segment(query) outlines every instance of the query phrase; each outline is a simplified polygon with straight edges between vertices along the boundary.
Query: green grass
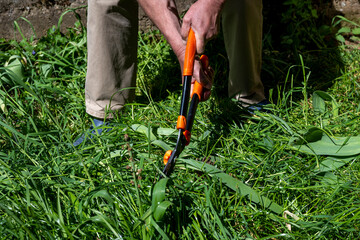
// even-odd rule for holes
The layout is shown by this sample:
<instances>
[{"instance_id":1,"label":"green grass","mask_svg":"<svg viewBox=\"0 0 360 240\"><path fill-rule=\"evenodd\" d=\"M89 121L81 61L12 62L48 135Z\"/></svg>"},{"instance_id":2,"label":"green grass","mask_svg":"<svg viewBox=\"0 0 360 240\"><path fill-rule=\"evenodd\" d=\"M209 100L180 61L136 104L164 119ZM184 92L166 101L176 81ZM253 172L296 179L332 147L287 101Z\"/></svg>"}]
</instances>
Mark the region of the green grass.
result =
<instances>
[{"instance_id":1,"label":"green grass","mask_svg":"<svg viewBox=\"0 0 360 240\"><path fill-rule=\"evenodd\" d=\"M269 88L273 112L250 116L225 97L223 84L227 75L226 59L223 47L214 40L207 48L210 61L216 72L216 80L211 99L199 105L191 143L184 151L170 179L159 181L164 151L175 147L177 134L175 130L181 91L178 64L167 43L155 33L139 35L139 64L137 98L135 102L126 106L120 116L114 120L114 126L111 131L78 148L73 147L72 143L90 124L84 105L84 81L86 70L86 29L77 24L67 35L60 34L55 27L50 29L47 36L35 43L24 39L20 42L0 40L0 64L10 66L1 68L0 101L0 235L1 239L356 239L360 237L360 160L356 136L360 136L359 112L360 108L359 65L360 51L342 46L337 48L345 65L338 77L327 79L333 83L324 90L324 84L315 84L311 54L301 54L302 64L290 64L270 50L264 59L264 69L271 69L280 79Z\"/></svg>"}]
</instances>

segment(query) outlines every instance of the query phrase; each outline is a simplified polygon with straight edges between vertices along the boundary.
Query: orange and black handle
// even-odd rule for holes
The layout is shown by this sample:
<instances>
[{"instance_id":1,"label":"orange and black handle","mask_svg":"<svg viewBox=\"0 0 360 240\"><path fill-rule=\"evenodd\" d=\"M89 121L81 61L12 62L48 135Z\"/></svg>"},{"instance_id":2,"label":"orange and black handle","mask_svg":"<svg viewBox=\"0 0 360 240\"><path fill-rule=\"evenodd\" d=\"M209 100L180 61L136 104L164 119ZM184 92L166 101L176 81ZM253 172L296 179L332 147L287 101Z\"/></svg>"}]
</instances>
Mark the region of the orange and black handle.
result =
<instances>
[{"instance_id":1,"label":"orange and black handle","mask_svg":"<svg viewBox=\"0 0 360 240\"><path fill-rule=\"evenodd\" d=\"M196 52L196 41L195 34L191 28L190 29L188 36L186 48L185 53L184 65L183 70L183 76L191 76L193 75L193 71L194 63Z\"/></svg>"},{"instance_id":2,"label":"orange and black handle","mask_svg":"<svg viewBox=\"0 0 360 240\"><path fill-rule=\"evenodd\" d=\"M194 121L197 108L198 104L201 100L202 93L203 89L202 85L196 81L195 82L194 87L191 96L191 101L187 117L187 121L186 128L184 134L187 140L186 145L188 145L190 141L191 132ZM203 69L208 68L209 64L209 61L207 56L203 54L200 58Z\"/></svg>"},{"instance_id":3,"label":"orange and black handle","mask_svg":"<svg viewBox=\"0 0 360 240\"><path fill-rule=\"evenodd\" d=\"M195 82L191 99L190 107L188 112L189 98L190 98L191 80L193 74L193 70L196 52L196 42L195 35L192 29L190 29L188 37L185 55L183 73L184 80L183 84L183 88L181 102L180 111L177 123L177 128L179 131L177 142L175 149L167 151L164 156L164 161L165 167L162 173L166 176L169 176L173 170L175 165L176 160L179 156L182 151L190 142L192 126L193 126L197 106L201 99L203 88L201 84L196 81ZM203 68L207 68L209 64L208 58L204 55L200 57ZM162 178L163 174L159 177Z\"/></svg>"},{"instance_id":4,"label":"orange and black handle","mask_svg":"<svg viewBox=\"0 0 360 240\"><path fill-rule=\"evenodd\" d=\"M186 116L188 105L189 96L191 87L191 81L193 73L193 70L196 52L196 43L195 34L191 28L190 29L186 47L184 63L183 74L184 80L182 97L180 111L177 123L177 129L181 129L185 130L185 126L187 125L186 120ZM197 95L200 102L203 90L203 86L199 82L195 81L194 87L191 96L192 99L195 93ZM202 55L200 59L203 69L208 68L209 64L208 56Z\"/></svg>"},{"instance_id":5,"label":"orange and black handle","mask_svg":"<svg viewBox=\"0 0 360 240\"><path fill-rule=\"evenodd\" d=\"M190 95L191 84L191 80L193 73L193 69L196 51L196 42L195 35L192 29L190 29L188 36L187 44L186 46L184 63L183 72L184 81L183 84L183 89L181 102L180 111L177 123L177 129L181 129L185 130L186 124L186 117L188 106L188 102Z\"/></svg>"}]
</instances>

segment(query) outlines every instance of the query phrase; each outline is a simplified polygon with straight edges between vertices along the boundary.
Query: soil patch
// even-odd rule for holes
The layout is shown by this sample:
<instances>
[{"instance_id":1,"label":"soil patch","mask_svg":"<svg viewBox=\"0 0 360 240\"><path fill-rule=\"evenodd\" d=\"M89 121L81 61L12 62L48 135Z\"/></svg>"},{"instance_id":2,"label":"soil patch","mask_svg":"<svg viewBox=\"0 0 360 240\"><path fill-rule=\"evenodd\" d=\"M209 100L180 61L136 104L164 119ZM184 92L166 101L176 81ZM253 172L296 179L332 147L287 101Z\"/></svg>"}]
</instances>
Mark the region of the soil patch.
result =
<instances>
[{"instance_id":1,"label":"soil patch","mask_svg":"<svg viewBox=\"0 0 360 240\"><path fill-rule=\"evenodd\" d=\"M86 0L0 0L0 21L2 26L0 29L0 38L11 39L21 39L21 35L14 25L15 20L18 24L22 32L27 38L31 37L34 33L31 26L23 18L27 19L34 28L37 37L40 37L46 34L47 30L53 26L57 26L60 16L66 11L71 8L75 9L78 8L76 12L81 18L82 23L86 25L86 8L79 8L79 7L88 5ZM61 30L64 31L68 28L73 27L77 19L74 13L70 12L63 17L61 25ZM140 9L139 14L139 23L140 29L145 31L155 27L146 16L144 12ZM180 14L183 14L195 0L177 0L176 3L178 7Z\"/></svg>"},{"instance_id":2,"label":"soil patch","mask_svg":"<svg viewBox=\"0 0 360 240\"><path fill-rule=\"evenodd\" d=\"M83 24L86 24L86 8L79 8L87 4L87 0L0 0L0 20L1 24L0 33L0 38L11 39L21 39L20 31L13 26L16 20L23 34L28 38L34 34L30 24L24 18L28 20L34 28L37 38L46 34L47 30L53 26L57 26L61 15L69 8L78 8L76 12L80 17ZM350 20L360 23L360 4L359 0L329 0L327 1L319 0L313 2L319 2L318 9L323 18L332 18L338 14L343 15ZM139 23L140 29L145 31L154 28L153 24L146 16L140 8L139 15ZM63 18L60 30L64 31L68 28L73 26L77 20L74 13L68 13ZM181 15L183 14L195 0L175 0ZM264 14L271 13L268 15L272 15L273 8L280 4L269 0L263 0L264 6Z\"/></svg>"}]
</instances>

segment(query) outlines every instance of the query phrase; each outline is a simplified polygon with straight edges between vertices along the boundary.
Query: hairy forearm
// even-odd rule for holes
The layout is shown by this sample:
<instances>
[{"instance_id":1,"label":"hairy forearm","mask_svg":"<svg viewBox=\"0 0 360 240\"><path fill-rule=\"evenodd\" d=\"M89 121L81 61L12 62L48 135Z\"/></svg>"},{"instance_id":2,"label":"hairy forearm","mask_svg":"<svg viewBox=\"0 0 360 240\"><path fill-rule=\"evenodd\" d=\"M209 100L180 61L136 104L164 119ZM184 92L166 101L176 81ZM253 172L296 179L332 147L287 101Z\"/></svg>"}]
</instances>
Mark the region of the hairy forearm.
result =
<instances>
[{"instance_id":1,"label":"hairy forearm","mask_svg":"<svg viewBox=\"0 0 360 240\"><path fill-rule=\"evenodd\" d=\"M159 29L163 34L173 49L178 58L181 53L181 49L183 44L180 32L181 25L180 24L180 19L177 10L176 5L174 0L138 0L140 5L147 15Z\"/></svg>"}]
</instances>

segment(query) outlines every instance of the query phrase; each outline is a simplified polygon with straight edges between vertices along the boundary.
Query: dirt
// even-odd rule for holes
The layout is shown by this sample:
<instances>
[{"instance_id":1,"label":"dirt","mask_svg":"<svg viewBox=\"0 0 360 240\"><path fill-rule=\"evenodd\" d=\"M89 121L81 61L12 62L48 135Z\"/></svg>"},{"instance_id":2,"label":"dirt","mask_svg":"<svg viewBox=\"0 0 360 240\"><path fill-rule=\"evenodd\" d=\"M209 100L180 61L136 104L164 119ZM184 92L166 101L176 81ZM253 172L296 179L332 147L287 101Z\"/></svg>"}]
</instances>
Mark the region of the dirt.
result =
<instances>
[{"instance_id":1,"label":"dirt","mask_svg":"<svg viewBox=\"0 0 360 240\"><path fill-rule=\"evenodd\" d=\"M345 16L346 18L359 24L360 24L360 0L333 0L333 4L335 9Z\"/></svg>"},{"instance_id":2,"label":"dirt","mask_svg":"<svg viewBox=\"0 0 360 240\"><path fill-rule=\"evenodd\" d=\"M80 8L82 6L86 6L87 2L86 0L0 0L0 20L1 24L0 33L0 38L11 39L15 38L20 40L21 36L19 30L14 28L14 21L16 21L20 27L22 33L27 37L31 37L34 33L29 23L33 26L37 37L40 37L44 35L51 26L57 26L60 17L68 8L79 8L75 11L81 16L81 21L86 25L86 8ZM333 18L335 15L340 14L351 20L360 23L360 0L331 0L326 1L319 1L319 12L328 18ZM64 15L61 27L62 31L66 31L66 28L73 27L76 20L75 13L71 12ZM152 23L145 15L141 9L139 12L139 24L141 30L147 30L154 27ZM176 1L180 14L184 13L195 0L176 0ZM268 0L264 0L264 7L273 4ZM28 22L23 19L26 18L29 22Z\"/></svg>"},{"instance_id":3,"label":"dirt","mask_svg":"<svg viewBox=\"0 0 360 240\"><path fill-rule=\"evenodd\" d=\"M40 37L46 34L47 30L53 26L57 26L60 17L68 8L79 8L75 11L80 15L82 23L86 25L86 8L80 8L82 6L86 6L87 2L86 0L0 0L0 21L2 26L0 29L0 38L11 39L15 38L20 40L21 36L18 30L14 28L14 20L18 23L22 32L27 38L34 34L32 29L28 22L23 19L24 18L28 20L33 26L37 37ZM64 16L61 26L62 31L65 31L67 28L72 27L77 20L74 13L70 12ZM144 12L140 8L139 15L139 24L141 30L147 30L154 27L151 21L145 16ZM179 9L180 14L186 11L195 0L176 0L176 3Z\"/></svg>"},{"instance_id":4,"label":"dirt","mask_svg":"<svg viewBox=\"0 0 360 240\"><path fill-rule=\"evenodd\" d=\"M15 20L18 24L22 33L27 37L33 36L35 31L37 37L40 37L46 34L47 30L58 23L60 16L65 12L67 8L75 8L86 5L87 1L85 0L61 0L57 1L51 0L1 0L0 5L0 21L2 24L0 31L0 38L11 39L15 38L17 39L21 38L21 36L18 29L15 29L14 22ZM76 19L75 14L69 13L64 16L62 24L62 30L74 26ZM86 19L86 8L83 8L76 11L80 15L83 22L85 23ZM33 32L32 28L29 23L35 28ZM25 18L28 22L24 20Z\"/></svg>"}]
</instances>

